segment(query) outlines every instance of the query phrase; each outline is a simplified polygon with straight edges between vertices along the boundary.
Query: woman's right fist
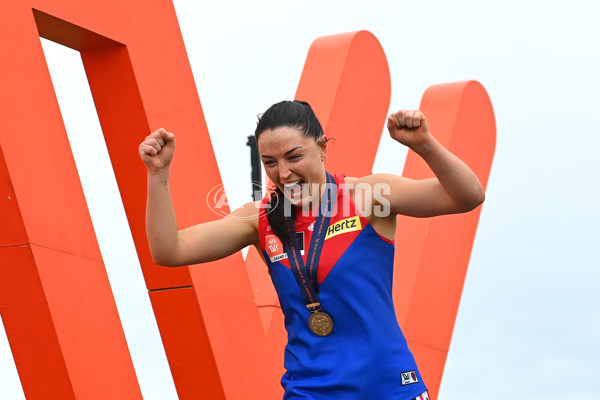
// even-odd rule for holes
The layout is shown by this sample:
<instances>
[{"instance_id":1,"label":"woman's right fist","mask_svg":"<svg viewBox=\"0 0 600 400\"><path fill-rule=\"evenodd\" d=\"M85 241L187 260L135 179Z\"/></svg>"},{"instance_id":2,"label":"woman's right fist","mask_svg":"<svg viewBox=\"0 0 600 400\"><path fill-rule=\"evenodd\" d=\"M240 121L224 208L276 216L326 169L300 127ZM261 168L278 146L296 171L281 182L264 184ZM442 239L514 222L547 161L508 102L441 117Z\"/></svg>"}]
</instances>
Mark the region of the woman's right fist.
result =
<instances>
[{"instance_id":1,"label":"woman's right fist","mask_svg":"<svg viewBox=\"0 0 600 400\"><path fill-rule=\"evenodd\" d=\"M161 128L147 136L143 142L139 146L139 154L149 173L153 173L168 169L174 154L175 148L175 138L174 134L166 131L165 129Z\"/></svg>"}]
</instances>

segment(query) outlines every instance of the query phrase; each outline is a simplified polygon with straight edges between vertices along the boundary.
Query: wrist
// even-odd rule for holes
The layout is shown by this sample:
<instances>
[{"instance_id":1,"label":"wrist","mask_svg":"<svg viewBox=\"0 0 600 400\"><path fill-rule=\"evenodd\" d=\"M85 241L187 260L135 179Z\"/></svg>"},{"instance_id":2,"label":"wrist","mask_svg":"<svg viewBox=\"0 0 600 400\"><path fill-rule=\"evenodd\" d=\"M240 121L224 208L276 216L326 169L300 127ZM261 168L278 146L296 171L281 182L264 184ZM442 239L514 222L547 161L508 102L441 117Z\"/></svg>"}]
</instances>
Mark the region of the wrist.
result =
<instances>
[{"instance_id":1,"label":"wrist","mask_svg":"<svg viewBox=\"0 0 600 400\"><path fill-rule=\"evenodd\" d=\"M439 145L439 143L430 133L425 139L421 141L410 146L410 149L416 153L423 158L425 158L435 151Z\"/></svg>"},{"instance_id":2,"label":"wrist","mask_svg":"<svg viewBox=\"0 0 600 400\"><path fill-rule=\"evenodd\" d=\"M148 171L148 180L149 182L160 183L168 183L170 174L169 167L154 171Z\"/></svg>"}]
</instances>

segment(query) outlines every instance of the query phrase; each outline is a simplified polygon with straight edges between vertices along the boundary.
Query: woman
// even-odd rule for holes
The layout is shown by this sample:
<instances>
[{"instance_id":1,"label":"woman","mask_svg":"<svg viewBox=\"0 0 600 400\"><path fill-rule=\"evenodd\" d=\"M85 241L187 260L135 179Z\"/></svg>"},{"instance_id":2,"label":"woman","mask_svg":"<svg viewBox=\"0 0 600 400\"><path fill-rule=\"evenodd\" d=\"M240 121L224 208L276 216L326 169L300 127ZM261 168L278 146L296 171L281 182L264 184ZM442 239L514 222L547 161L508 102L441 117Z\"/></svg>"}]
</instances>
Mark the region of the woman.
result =
<instances>
[{"instance_id":1,"label":"woman","mask_svg":"<svg viewBox=\"0 0 600 400\"><path fill-rule=\"evenodd\" d=\"M259 119L255 133L259 152L267 175L276 188L268 198L242 206L227 217L178 231L168 186L169 170L175 147L174 135L162 129L150 134L138 149L148 171L147 234L152 256L157 264L168 266L190 265L222 258L253 244L266 262L280 301L288 334L282 382L285 392L284 399L356 399L403 400L428 398L424 384L398 325L392 301L392 278L396 214L425 217L470 211L484 201L484 191L475 174L460 160L439 144L429 132L424 114L417 110L402 110L388 116L387 126L392 138L409 147L423 158L435 174L435 178L417 181L389 174L375 174L359 178L328 174L324 166L328 140L310 106L301 101L285 101L272 105Z\"/></svg>"}]
</instances>

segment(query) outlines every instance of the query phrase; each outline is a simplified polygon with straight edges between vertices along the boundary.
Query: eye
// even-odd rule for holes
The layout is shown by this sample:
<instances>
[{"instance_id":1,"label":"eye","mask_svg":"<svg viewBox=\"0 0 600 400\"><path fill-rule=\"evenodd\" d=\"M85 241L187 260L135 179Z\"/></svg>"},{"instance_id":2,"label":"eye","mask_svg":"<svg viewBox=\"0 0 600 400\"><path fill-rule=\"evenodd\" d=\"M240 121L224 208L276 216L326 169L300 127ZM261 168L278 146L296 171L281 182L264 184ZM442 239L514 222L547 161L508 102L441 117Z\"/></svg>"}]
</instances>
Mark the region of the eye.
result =
<instances>
[{"instance_id":1,"label":"eye","mask_svg":"<svg viewBox=\"0 0 600 400\"><path fill-rule=\"evenodd\" d=\"M268 160L270 161L264 161L263 163L265 166L270 167L276 165L276 162L272 160Z\"/></svg>"},{"instance_id":2,"label":"eye","mask_svg":"<svg viewBox=\"0 0 600 400\"><path fill-rule=\"evenodd\" d=\"M299 154L295 154L291 155L288 159L292 161L293 161L297 160L301 158L301 155Z\"/></svg>"}]
</instances>

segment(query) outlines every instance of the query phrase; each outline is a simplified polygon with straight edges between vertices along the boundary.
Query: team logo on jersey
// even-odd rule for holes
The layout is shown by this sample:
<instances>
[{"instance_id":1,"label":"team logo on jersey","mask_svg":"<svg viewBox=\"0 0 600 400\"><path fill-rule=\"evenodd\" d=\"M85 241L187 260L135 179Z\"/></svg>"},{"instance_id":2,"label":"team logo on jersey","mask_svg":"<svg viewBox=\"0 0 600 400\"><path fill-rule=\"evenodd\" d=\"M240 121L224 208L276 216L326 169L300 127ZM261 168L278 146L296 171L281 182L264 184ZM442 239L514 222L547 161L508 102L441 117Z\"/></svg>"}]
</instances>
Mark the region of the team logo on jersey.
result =
<instances>
[{"instance_id":1,"label":"team logo on jersey","mask_svg":"<svg viewBox=\"0 0 600 400\"><path fill-rule=\"evenodd\" d=\"M265 248L271 262L275 262L282 259L287 258L287 255L284 250L283 245L280 239L275 235L270 235L265 237Z\"/></svg>"},{"instance_id":2,"label":"team logo on jersey","mask_svg":"<svg viewBox=\"0 0 600 400\"><path fill-rule=\"evenodd\" d=\"M327 232L325 239L326 240L337 235L354 231L362 230L362 228L359 215L354 217L345 219L337 222L329 226Z\"/></svg>"},{"instance_id":3,"label":"team logo on jersey","mask_svg":"<svg viewBox=\"0 0 600 400\"><path fill-rule=\"evenodd\" d=\"M415 371L409 371L407 372L402 372L401 375L401 382L402 386L417 383L419 382L416 374Z\"/></svg>"},{"instance_id":4,"label":"team logo on jersey","mask_svg":"<svg viewBox=\"0 0 600 400\"><path fill-rule=\"evenodd\" d=\"M283 245L280 239L275 235L269 235L265 237L265 249L268 255L271 262L276 262L288 258L288 256L284 249ZM304 255L304 232L297 232L297 236L301 255Z\"/></svg>"}]
</instances>

